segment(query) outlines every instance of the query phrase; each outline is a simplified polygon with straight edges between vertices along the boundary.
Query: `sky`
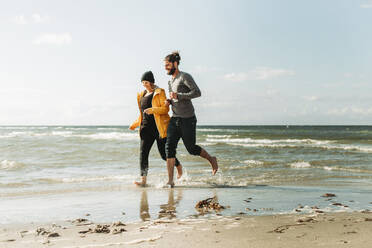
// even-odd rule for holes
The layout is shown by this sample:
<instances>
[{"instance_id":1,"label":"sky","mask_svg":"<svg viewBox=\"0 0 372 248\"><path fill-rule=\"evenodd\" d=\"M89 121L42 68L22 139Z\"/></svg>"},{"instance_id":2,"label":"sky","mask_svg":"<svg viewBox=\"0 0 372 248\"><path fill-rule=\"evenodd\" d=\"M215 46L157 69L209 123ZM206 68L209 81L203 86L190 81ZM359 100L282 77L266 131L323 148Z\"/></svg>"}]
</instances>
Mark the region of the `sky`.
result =
<instances>
[{"instance_id":1,"label":"sky","mask_svg":"<svg viewBox=\"0 0 372 248\"><path fill-rule=\"evenodd\" d=\"M169 77L164 69L164 57L176 49L181 52L180 70L190 73L202 92L202 96L193 100L199 125L372 125L372 0L202 0L175 1L75 0L52 1L48 0L18 0L10 1L0 0L0 125L128 125L136 119L139 112L135 94L143 89L140 79L143 72L153 70L157 86L167 89Z\"/></svg>"}]
</instances>

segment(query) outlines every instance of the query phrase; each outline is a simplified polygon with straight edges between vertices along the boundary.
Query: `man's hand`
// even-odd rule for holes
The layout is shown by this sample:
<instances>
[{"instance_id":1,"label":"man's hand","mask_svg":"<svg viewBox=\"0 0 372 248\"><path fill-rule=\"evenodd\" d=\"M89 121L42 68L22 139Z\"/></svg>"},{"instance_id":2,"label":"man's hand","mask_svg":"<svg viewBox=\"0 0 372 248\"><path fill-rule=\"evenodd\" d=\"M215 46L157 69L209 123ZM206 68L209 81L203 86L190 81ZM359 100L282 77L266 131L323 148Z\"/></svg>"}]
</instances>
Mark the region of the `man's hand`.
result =
<instances>
[{"instance_id":1,"label":"man's hand","mask_svg":"<svg viewBox=\"0 0 372 248\"><path fill-rule=\"evenodd\" d=\"M170 98L173 99L178 99L177 94L178 93L172 92L170 94Z\"/></svg>"}]
</instances>

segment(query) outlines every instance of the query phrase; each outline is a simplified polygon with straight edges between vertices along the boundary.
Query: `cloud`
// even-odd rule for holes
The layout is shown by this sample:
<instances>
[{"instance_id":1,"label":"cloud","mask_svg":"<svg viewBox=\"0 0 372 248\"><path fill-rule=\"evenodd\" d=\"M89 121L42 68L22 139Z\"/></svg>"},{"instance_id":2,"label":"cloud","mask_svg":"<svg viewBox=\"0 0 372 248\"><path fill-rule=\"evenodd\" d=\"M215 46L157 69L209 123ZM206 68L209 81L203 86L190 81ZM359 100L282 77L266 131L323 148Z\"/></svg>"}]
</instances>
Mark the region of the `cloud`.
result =
<instances>
[{"instance_id":1,"label":"cloud","mask_svg":"<svg viewBox=\"0 0 372 248\"><path fill-rule=\"evenodd\" d=\"M49 17L47 16L43 16L37 13L35 13L30 16L32 17L27 17L23 15L19 15L12 18L12 21L15 23L20 25L24 25L32 23L36 23L36 24L45 22L49 20Z\"/></svg>"},{"instance_id":2,"label":"cloud","mask_svg":"<svg viewBox=\"0 0 372 248\"><path fill-rule=\"evenodd\" d=\"M227 80L237 82L245 81L250 80L264 80L285 76L291 76L295 75L295 72L291 70L279 69L270 68L266 67L256 67L256 68L247 72L226 74L224 77Z\"/></svg>"},{"instance_id":3,"label":"cloud","mask_svg":"<svg viewBox=\"0 0 372 248\"><path fill-rule=\"evenodd\" d=\"M363 8L372 8L372 2L368 2L370 3L361 4L360 7Z\"/></svg>"},{"instance_id":4,"label":"cloud","mask_svg":"<svg viewBox=\"0 0 372 248\"><path fill-rule=\"evenodd\" d=\"M328 114L332 115L343 116L348 116L351 114L364 115L364 116L368 115L372 115L372 107L368 108L352 107L345 107L341 108L338 108L332 109L328 111Z\"/></svg>"},{"instance_id":5,"label":"cloud","mask_svg":"<svg viewBox=\"0 0 372 248\"><path fill-rule=\"evenodd\" d=\"M353 74L351 73L344 73L344 77L349 78L353 77Z\"/></svg>"},{"instance_id":6,"label":"cloud","mask_svg":"<svg viewBox=\"0 0 372 248\"><path fill-rule=\"evenodd\" d=\"M219 69L214 67L210 67L201 65L198 65L194 67L190 70L190 73L195 74L200 74L205 73L218 71Z\"/></svg>"},{"instance_id":7,"label":"cloud","mask_svg":"<svg viewBox=\"0 0 372 248\"><path fill-rule=\"evenodd\" d=\"M12 19L13 22L17 24L24 25L28 24L28 21L26 19L23 15L19 15L17 16L16 16L13 18Z\"/></svg>"},{"instance_id":8,"label":"cloud","mask_svg":"<svg viewBox=\"0 0 372 248\"><path fill-rule=\"evenodd\" d=\"M308 101L315 101L319 99L319 97L315 96L304 96L303 98Z\"/></svg>"},{"instance_id":9,"label":"cloud","mask_svg":"<svg viewBox=\"0 0 372 248\"><path fill-rule=\"evenodd\" d=\"M50 33L48 34L43 34L34 39L33 43L37 45L47 44L60 45L66 45L71 43L72 41L72 36L68 33L59 33L61 34L54 33Z\"/></svg>"},{"instance_id":10,"label":"cloud","mask_svg":"<svg viewBox=\"0 0 372 248\"><path fill-rule=\"evenodd\" d=\"M367 0L369 1L365 1L365 3L361 4L360 5L361 8L372 8L372 0Z\"/></svg>"},{"instance_id":11,"label":"cloud","mask_svg":"<svg viewBox=\"0 0 372 248\"><path fill-rule=\"evenodd\" d=\"M35 23L41 23L47 21L49 18L50 17L44 16L39 15L41 14L36 13L32 15L32 19L34 22Z\"/></svg>"}]
</instances>

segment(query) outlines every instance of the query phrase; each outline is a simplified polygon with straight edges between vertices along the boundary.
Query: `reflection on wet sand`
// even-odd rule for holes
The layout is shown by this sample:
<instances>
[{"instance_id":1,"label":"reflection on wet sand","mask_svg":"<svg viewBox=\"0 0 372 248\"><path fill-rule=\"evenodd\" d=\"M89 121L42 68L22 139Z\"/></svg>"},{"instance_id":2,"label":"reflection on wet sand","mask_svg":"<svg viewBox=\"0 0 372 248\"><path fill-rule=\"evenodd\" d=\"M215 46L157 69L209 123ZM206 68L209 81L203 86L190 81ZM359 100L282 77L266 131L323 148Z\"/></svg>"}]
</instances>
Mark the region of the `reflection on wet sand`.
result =
<instances>
[{"instance_id":1,"label":"reflection on wet sand","mask_svg":"<svg viewBox=\"0 0 372 248\"><path fill-rule=\"evenodd\" d=\"M159 217L157 218L162 218L166 217L170 219L175 218L176 216L176 205L178 205L182 198L182 191L180 190L177 191L177 198L178 199L174 200L174 189L170 189L169 192L168 199L168 203L160 205L161 210L159 212Z\"/></svg>"},{"instance_id":2,"label":"reflection on wet sand","mask_svg":"<svg viewBox=\"0 0 372 248\"><path fill-rule=\"evenodd\" d=\"M149 208L148 204L147 191L145 190L143 190L141 195L140 208L140 217L143 221L147 221L150 220Z\"/></svg>"},{"instance_id":3,"label":"reflection on wet sand","mask_svg":"<svg viewBox=\"0 0 372 248\"><path fill-rule=\"evenodd\" d=\"M168 202L165 204L161 204L158 218L167 218L171 219L176 217L176 207L182 199L182 190L177 190L177 196L175 200L174 197L174 189L170 189L169 191L168 198ZM149 213L149 206L148 202L147 191L143 190L141 195L140 208L140 217L143 221L147 221L151 219L151 217Z\"/></svg>"}]
</instances>

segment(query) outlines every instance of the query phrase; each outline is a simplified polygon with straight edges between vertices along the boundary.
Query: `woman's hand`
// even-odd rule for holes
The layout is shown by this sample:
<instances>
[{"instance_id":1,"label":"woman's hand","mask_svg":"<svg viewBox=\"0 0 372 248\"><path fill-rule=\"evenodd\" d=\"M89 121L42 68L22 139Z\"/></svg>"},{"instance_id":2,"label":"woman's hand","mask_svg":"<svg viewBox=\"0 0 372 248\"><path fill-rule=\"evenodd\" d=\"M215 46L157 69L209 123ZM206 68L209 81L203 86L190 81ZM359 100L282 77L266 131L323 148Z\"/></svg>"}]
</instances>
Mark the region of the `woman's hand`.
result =
<instances>
[{"instance_id":1,"label":"woman's hand","mask_svg":"<svg viewBox=\"0 0 372 248\"><path fill-rule=\"evenodd\" d=\"M171 105L171 100L170 99L166 99L165 102L165 107L169 107L170 103Z\"/></svg>"},{"instance_id":2,"label":"woman's hand","mask_svg":"<svg viewBox=\"0 0 372 248\"><path fill-rule=\"evenodd\" d=\"M153 114L153 112L151 108L148 108L144 110L144 113L149 115L152 114Z\"/></svg>"}]
</instances>

